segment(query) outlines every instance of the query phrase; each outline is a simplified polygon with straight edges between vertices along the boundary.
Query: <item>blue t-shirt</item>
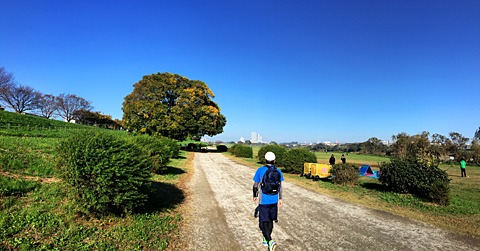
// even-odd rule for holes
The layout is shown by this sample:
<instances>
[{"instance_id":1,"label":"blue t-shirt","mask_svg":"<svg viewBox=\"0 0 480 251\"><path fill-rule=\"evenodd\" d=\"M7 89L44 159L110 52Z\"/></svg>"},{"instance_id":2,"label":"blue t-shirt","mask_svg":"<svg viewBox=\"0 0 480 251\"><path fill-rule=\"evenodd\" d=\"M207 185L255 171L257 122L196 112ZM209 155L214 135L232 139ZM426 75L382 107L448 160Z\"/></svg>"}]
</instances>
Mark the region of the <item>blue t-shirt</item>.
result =
<instances>
[{"instance_id":1,"label":"blue t-shirt","mask_svg":"<svg viewBox=\"0 0 480 251\"><path fill-rule=\"evenodd\" d=\"M273 204L278 203L278 194L276 195L271 195L263 194L263 193L260 187L259 188L260 196L260 200L259 204L265 205L266 204ZM262 183L261 182L265 173L268 169L268 167L267 166L263 166L258 168L253 178L254 182ZM280 181L284 181L284 177L283 174L281 170L277 168L277 169L280 173L281 177L280 176Z\"/></svg>"}]
</instances>

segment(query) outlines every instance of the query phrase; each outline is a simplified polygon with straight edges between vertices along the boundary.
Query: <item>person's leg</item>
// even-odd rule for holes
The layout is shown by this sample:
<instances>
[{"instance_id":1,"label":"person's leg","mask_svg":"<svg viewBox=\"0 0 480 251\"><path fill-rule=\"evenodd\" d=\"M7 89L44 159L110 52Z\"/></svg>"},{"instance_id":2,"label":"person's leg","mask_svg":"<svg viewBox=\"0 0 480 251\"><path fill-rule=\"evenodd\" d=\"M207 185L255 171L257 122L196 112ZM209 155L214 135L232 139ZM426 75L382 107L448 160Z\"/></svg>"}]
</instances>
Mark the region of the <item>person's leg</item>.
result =
<instances>
[{"instance_id":1,"label":"person's leg","mask_svg":"<svg viewBox=\"0 0 480 251\"><path fill-rule=\"evenodd\" d=\"M262 227L262 231L263 235L265 238L267 242L268 243L271 239L272 241L271 235L273 228L273 222L271 221L267 221L265 222L261 222Z\"/></svg>"}]
</instances>

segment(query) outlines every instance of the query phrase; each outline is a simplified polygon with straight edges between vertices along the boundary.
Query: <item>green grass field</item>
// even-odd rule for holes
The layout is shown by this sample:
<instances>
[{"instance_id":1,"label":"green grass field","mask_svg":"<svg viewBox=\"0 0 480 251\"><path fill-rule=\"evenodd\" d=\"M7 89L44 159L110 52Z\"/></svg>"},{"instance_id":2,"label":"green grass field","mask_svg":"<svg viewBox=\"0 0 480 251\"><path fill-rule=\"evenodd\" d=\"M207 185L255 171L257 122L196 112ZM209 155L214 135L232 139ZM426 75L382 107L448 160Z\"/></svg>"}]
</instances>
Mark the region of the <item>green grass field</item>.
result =
<instances>
[{"instance_id":1,"label":"green grass field","mask_svg":"<svg viewBox=\"0 0 480 251\"><path fill-rule=\"evenodd\" d=\"M0 250L165 250L177 239L178 225L181 220L181 215L177 209L185 198L184 192L179 188L181 180L190 164L187 163L192 157L183 152L181 158L173 160L165 172L160 175L153 175L152 193L146 210L140 214L134 214L123 217L110 216L101 218L94 218L80 213L70 191L58 176L56 169L56 144L76 130L102 130L95 128L78 125L26 115L0 111ZM122 137L128 137L127 132L117 131L107 131Z\"/></svg>"},{"instance_id":2,"label":"green grass field","mask_svg":"<svg viewBox=\"0 0 480 251\"><path fill-rule=\"evenodd\" d=\"M363 154L353 153L331 152L315 152L315 153L317 157L317 162L320 163L328 164L329 163L329 159L333 153L336 160L337 165L338 164L342 163L340 159L343 153L345 155L347 164L348 163L352 163L360 165L365 164L371 165L373 169L378 168L379 164L380 163L385 162L389 162L390 160L388 157L384 156L369 155Z\"/></svg>"}]
</instances>

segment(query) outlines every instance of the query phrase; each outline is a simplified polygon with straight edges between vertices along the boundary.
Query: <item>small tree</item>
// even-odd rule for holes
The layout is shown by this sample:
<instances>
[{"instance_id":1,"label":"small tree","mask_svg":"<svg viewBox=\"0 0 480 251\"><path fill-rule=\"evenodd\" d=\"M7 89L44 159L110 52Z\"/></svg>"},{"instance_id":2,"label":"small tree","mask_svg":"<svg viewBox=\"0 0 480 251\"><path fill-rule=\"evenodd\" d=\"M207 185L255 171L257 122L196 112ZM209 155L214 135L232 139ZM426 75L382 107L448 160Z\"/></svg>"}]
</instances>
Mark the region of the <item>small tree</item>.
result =
<instances>
[{"instance_id":1,"label":"small tree","mask_svg":"<svg viewBox=\"0 0 480 251\"><path fill-rule=\"evenodd\" d=\"M41 116L45 117L46 118L51 118L57 110L56 96L49 94L45 94L41 96L39 100L39 109Z\"/></svg>"},{"instance_id":2,"label":"small tree","mask_svg":"<svg viewBox=\"0 0 480 251\"><path fill-rule=\"evenodd\" d=\"M38 108L39 102L41 95L39 92L28 86L12 84L13 85L7 86L0 92L0 99L9 107L18 113L22 113L28 111L34 110Z\"/></svg>"},{"instance_id":3,"label":"small tree","mask_svg":"<svg viewBox=\"0 0 480 251\"><path fill-rule=\"evenodd\" d=\"M0 94L6 90L9 90L10 88L14 83L14 78L13 74L5 71L4 67L0 67Z\"/></svg>"},{"instance_id":4,"label":"small tree","mask_svg":"<svg viewBox=\"0 0 480 251\"><path fill-rule=\"evenodd\" d=\"M63 118L66 122L70 122L74 119L74 115L76 111L83 110L91 111L90 110L94 108L92 107L90 102L84 99L73 94L63 94L63 93L56 97L56 102L58 115Z\"/></svg>"}]
</instances>

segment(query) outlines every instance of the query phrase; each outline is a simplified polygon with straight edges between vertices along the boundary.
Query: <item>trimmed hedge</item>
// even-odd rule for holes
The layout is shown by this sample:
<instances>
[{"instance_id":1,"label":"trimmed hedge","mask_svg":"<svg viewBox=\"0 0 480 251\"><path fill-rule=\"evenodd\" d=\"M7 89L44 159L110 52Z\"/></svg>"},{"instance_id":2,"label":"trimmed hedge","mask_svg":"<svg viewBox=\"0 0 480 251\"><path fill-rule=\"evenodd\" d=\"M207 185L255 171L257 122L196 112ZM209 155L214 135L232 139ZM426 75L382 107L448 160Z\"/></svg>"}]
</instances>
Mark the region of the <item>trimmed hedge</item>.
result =
<instances>
[{"instance_id":1,"label":"trimmed hedge","mask_svg":"<svg viewBox=\"0 0 480 251\"><path fill-rule=\"evenodd\" d=\"M379 180L386 188L394 192L403 193L409 193L431 202L446 206L450 204L449 192L450 188L448 174L434 165L429 165L426 163L412 158L406 159L396 158L398 159L392 159L390 163L383 164L380 168L380 172L381 174Z\"/></svg>"},{"instance_id":2,"label":"trimmed hedge","mask_svg":"<svg viewBox=\"0 0 480 251\"><path fill-rule=\"evenodd\" d=\"M217 149L218 152L226 152L228 151L228 147L224 145L217 145L216 149Z\"/></svg>"},{"instance_id":3,"label":"trimmed hedge","mask_svg":"<svg viewBox=\"0 0 480 251\"><path fill-rule=\"evenodd\" d=\"M333 177L332 178L332 183L342 185L356 185L358 184L359 176L359 167L353 164L337 164L332 167L331 171L330 171Z\"/></svg>"},{"instance_id":4,"label":"trimmed hedge","mask_svg":"<svg viewBox=\"0 0 480 251\"><path fill-rule=\"evenodd\" d=\"M283 170L287 173L300 173L303 171L304 163L306 162L313 163L317 163L317 159L316 155L312 152L305 148L295 148L289 150L285 153L283 163L284 161Z\"/></svg>"},{"instance_id":5,"label":"trimmed hedge","mask_svg":"<svg viewBox=\"0 0 480 251\"><path fill-rule=\"evenodd\" d=\"M287 150L288 149L283 146L273 144L269 144L264 146L259 149L258 154L258 158L261 163L266 163L265 156L266 153L270 151L274 153L276 157L276 162L278 166L283 166L284 164L284 160Z\"/></svg>"},{"instance_id":6,"label":"trimmed hedge","mask_svg":"<svg viewBox=\"0 0 480 251\"><path fill-rule=\"evenodd\" d=\"M234 144L229 150L234 156L239 157L249 158L253 158L253 151L252 147L246 145L240 144Z\"/></svg>"},{"instance_id":7,"label":"trimmed hedge","mask_svg":"<svg viewBox=\"0 0 480 251\"><path fill-rule=\"evenodd\" d=\"M159 173L165 169L171 158L176 158L179 154L179 145L175 141L165 137L161 136L155 136L157 137L146 135L140 135L134 137L135 144L137 144L147 157L148 156L151 162L151 166L150 171L154 173Z\"/></svg>"},{"instance_id":8,"label":"trimmed hedge","mask_svg":"<svg viewBox=\"0 0 480 251\"><path fill-rule=\"evenodd\" d=\"M75 190L77 199L82 212L99 216L110 213L127 214L144 205L148 198L147 194L151 184L150 177L150 160L138 146L107 133L95 130L87 130L74 133L58 145L60 171L65 181Z\"/></svg>"}]
</instances>

